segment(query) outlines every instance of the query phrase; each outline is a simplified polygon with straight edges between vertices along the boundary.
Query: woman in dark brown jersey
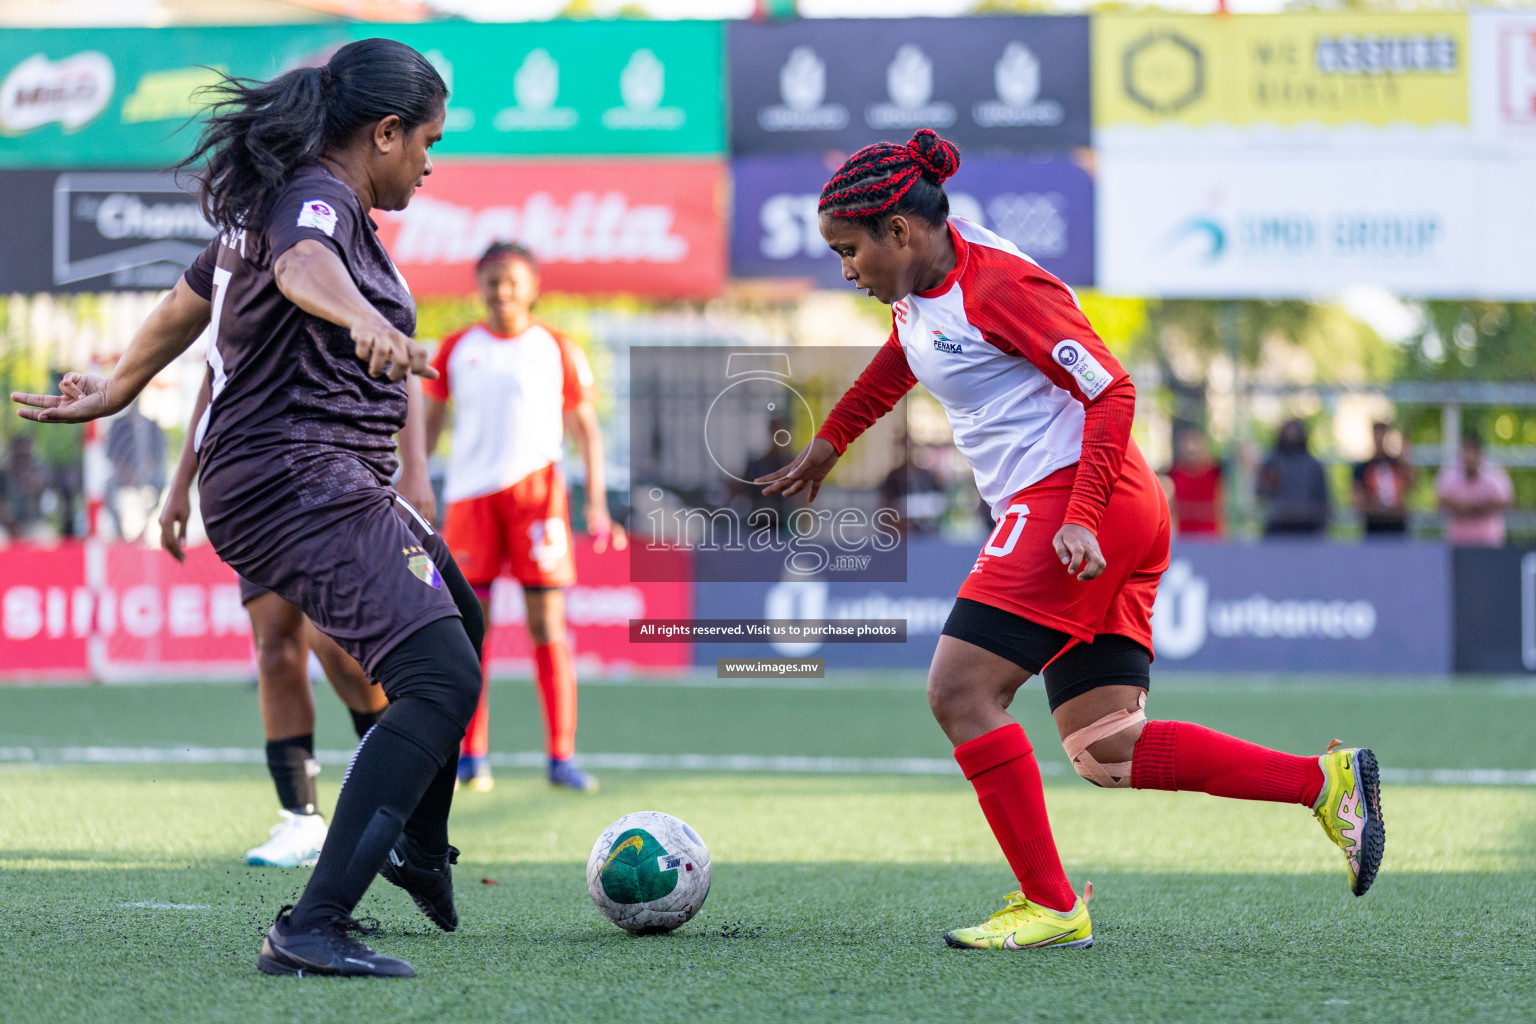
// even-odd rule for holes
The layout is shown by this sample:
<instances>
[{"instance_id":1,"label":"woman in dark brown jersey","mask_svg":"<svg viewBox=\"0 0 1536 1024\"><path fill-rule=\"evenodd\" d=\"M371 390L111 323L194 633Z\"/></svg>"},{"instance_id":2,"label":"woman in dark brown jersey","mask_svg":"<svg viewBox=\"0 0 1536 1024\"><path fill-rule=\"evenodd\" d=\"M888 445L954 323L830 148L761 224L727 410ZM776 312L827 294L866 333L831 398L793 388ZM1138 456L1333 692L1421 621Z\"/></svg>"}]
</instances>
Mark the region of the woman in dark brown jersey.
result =
<instances>
[{"instance_id":1,"label":"woman in dark brown jersey","mask_svg":"<svg viewBox=\"0 0 1536 1024\"><path fill-rule=\"evenodd\" d=\"M433 378L426 351L413 341L415 303L374 231L370 209L402 210L432 169L428 148L442 136L447 88L423 56L395 40L369 39L340 48L325 67L297 69L266 83L227 79L213 91L216 102L188 166L199 182L204 213L221 232L141 327L109 378L67 373L56 396L14 394L23 417L43 422L81 422L118 412L208 327L212 401L196 428L205 524L218 556L245 578L295 604L382 684L390 706L363 740L349 768L319 863L297 906L281 911L264 942L257 965L266 973L412 976L410 964L374 952L355 938L352 910L378 872L407 890L430 919L448 932L457 927L446 828L460 740L478 697L483 619L474 594L431 526L388 485L396 466L393 437L405 423L408 372Z\"/></svg>"}]
</instances>

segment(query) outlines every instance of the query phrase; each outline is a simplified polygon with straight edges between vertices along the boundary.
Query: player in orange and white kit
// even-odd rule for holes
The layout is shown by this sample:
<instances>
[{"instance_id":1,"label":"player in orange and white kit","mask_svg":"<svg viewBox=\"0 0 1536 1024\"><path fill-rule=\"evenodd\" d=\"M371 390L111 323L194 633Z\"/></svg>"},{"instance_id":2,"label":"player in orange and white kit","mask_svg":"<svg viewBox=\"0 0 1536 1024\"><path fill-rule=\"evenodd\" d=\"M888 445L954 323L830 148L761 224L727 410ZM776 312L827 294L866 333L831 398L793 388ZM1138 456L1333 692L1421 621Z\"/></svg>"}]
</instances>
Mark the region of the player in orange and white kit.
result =
<instances>
[{"instance_id":1,"label":"player in orange and white kit","mask_svg":"<svg viewBox=\"0 0 1536 1024\"><path fill-rule=\"evenodd\" d=\"M977 926L952 930L944 937L951 946L988 949L1081 948L1093 944L1086 889L1080 900L1061 869L1031 744L1007 708L1028 677L1039 672L1064 746L1078 773L1099 787L1201 791L1220 796L1301 804L1313 811L1346 855L1351 890L1361 896L1374 879L1384 847L1377 768L1369 749L1333 750L1318 758L1285 754L1187 722L1149 721L1144 716L1152 651L1151 617L1158 579L1169 563L1169 512L1161 487L1129 435L1136 405L1133 383L1086 320L1071 290L1001 237L969 221L951 217L942 184L960 165L956 147L924 128L906 146L880 142L851 155L820 196L820 233L842 260L844 277L893 309L891 337L793 464L760 480L768 493L815 495L848 444L920 381L941 404L997 523L961 588L930 665L928 700L1020 885L1002 909Z\"/></svg>"},{"instance_id":2,"label":"player in orange and white kit","mask_svg":"<svg viewBox=\"0 0 1536 1024\"><path fill-rule=\"evenodd\" d=\"M532 316L541 281L535 257L519 244L492 244L477 263L477 282L486 307L486 319L445 338L432 363L440 377L422 383L427 402L427 450L435 450L450 400L453 405L453 432L445 490L445 540L488 615L492 581L505 569L522 585L545 719L549 782L580 791L595 791L596 782L573 763L577 710L576 678L566 624L564 590L576 580L565 482L559 467L568 428L587 470L586 524L597 551L625 546L624 531L611 523L606 503L602 441L593 405L595 394L591 371L581 348ZM483 791L493 785L488 761L488 713L485 689L465 737L459 765L459 780ZM487 682L490 655L481 662Z\"/></svg>"}]
</instances>

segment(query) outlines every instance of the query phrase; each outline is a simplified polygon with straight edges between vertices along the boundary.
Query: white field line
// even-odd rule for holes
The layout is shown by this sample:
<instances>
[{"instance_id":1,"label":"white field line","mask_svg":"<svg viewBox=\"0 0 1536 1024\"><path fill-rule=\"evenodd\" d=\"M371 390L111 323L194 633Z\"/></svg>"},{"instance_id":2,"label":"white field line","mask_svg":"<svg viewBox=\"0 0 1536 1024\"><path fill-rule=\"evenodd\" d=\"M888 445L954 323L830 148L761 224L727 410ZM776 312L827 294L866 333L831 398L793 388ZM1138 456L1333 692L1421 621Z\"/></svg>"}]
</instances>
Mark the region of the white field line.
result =
<instances>
[{"instance_id":1,"label":"white field line","mask_svg":"<svg viewBox=\"0 0 1536 1024\"><path fill-rule=\"evenodd\" d=\"M578 757L583 766L596 769L736 773L784 773L946 775L959 774L955 762L946 758L878 758L691 754L585 753ZM40 765L125 764L265 764L265 751L252 748L218 747L115 747L103 746L57 747L0 746L0 761ZM1395 784L1450 785L1536 786L1536 770L1486 769L1423 769L1381 768L1381 780ZM492 753L488 760L494 768L542 768L548 761L543 752ZM315 757L320 764L346 766L353 755L351 750L319 750ZM1065 762L1042 760L1039 766L1043 775L1061 776L1070 773Z\"/></svg>"},{"instance_id":2,"label":"white field line","mask_svg":"<svg viewBox=\"0 0 1536 1024\"><path fill-rule=\"evenodd\" d=\"M197 911L211 909L211 905L197 904L186 904L149 901L125 902L120 904L121 908L134 909Z\"/></svg>"}]
</instances>

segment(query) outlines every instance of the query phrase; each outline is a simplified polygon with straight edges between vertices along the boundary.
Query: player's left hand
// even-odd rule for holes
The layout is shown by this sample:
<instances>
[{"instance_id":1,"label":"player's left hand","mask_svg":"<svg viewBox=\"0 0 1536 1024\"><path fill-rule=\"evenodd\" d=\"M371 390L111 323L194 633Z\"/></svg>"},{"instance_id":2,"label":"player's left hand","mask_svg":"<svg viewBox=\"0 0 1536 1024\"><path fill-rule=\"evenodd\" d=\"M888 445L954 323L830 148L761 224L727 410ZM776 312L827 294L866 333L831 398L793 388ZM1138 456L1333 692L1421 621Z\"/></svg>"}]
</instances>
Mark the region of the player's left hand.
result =
<instances>
[{"instance_id":1,"label":"player's left hand","mask_svg":"<svg viewBox=\"0 0 1536 1024\"><path fill-rule=\"evenodd\" d=\"M1094 532L1078 524L1064 524L1053 538L1054 550L1069 573L1081 581L1091 580L1101 575L1107 565Z\"/></svg>"},{"instance_id":2,"label":"player's left hand","mask_svg":"<svg viewBox=\"0 0 1536 1024\"><path fill-rule=\"evenodd\" d=\"M403 472L395 486L396 491L409 502L428 522L437 523L437 511L435 494L428 478L412 473Z\"/></svg>"},{"instance_id":3,"label":"player's left hand","mask_svg":"<svg viewBox=\"0 0 1536 1024\"><path fill-rule=\"evenodd\" d=\"M627 546L627 535L623 527L612 522L605 501L589 501L586 507L586 524L588 532L592 535L594 552L604 553L610 545L616 551L624 550Z\"/></svg>"},{"instance_id":4,"label":"player's left hand","mask_svg":"<svg viewBox=\"0 0 1536 1024\"><path fill-rule=\"evenodd\" d=\"M16 411L22 418L40 422L79 423L89 421L119 411L110 404L110 381L106 377L69 372L60 380L59 395L46 395L11 392L12 401L24 407Z\"/></svg>"}]
</instances>

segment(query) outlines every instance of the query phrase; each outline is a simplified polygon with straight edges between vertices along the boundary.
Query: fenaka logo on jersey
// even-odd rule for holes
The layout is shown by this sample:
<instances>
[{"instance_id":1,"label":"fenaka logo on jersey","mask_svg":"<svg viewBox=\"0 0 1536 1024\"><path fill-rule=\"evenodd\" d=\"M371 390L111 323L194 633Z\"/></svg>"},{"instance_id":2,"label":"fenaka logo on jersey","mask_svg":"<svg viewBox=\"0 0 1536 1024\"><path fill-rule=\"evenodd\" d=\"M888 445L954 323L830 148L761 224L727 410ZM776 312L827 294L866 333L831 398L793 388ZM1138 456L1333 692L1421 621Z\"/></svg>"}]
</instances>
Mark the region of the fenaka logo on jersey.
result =
<instances>
[{"instance_id":1,"label":"fenaka logo on jersey","mask_svg":"<svg viewBox=\"0 0 1536 1024\"><path fill-rule=\"evenodd\" d=\"M951 340L939 330L932 330L934 350L952 354L960 354L962 350L960 343Z\"/></svg>"},{"instance_id":2,"label":"fenaka logo on jersey","mask_svg":"<svg viewBox=\"0 0 1536 1024\"><path fill-rule=\"evenodd\" d=\"M1052 353L1054 360L1078 379L1079 387L1090 400L1095 398L1111 384L1112 376L1085 347L1075 340L1067 339L1056 344Z\"/></svg>"},{"instance_id":3,"label":"fenaka logo on jersey","mask_svg":"<svg viewBox=\"0 0 1536 1024\"><path fill-rule=\"evenodd\" d=\"M337 222L337 214L329 204L319 200L309 200L304 203L297 218L297 226L314 228L322 231L329 236L333 236Z\"/></svg>"},{"instance_id":4,"label":"fenaka logo on jersey","mask_svg":"<svg viewBox=\"0 0 1536 1024\"><path fill-rule=\"evenodd\" d=\"M424 549L418 546L411 546L402 549L402 553L407 556L407 567L411 573L423 582L439 590L443 588L443 579L431 557L425 553Z\"/></svg>"}]
</instances>

